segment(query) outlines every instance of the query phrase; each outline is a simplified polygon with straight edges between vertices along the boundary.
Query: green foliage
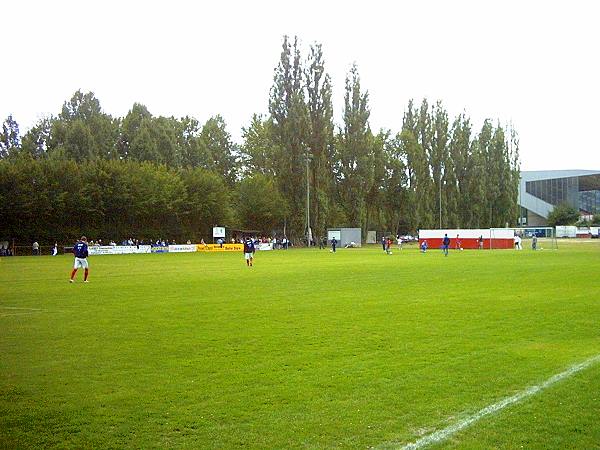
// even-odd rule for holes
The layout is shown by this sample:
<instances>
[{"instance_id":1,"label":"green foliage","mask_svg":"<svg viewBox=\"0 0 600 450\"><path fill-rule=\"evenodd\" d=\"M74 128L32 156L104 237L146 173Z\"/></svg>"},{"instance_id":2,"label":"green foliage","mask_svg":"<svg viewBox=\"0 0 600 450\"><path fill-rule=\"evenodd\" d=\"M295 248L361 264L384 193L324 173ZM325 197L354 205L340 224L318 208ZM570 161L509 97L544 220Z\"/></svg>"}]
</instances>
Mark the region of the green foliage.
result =
<instances>
[{"instance_id":1,"label":"green foliage","mask_svg":"<svg viewBox=\"0 0 600 450\"><path fill-rule=\"evenodd\" d=\"M282 229L283 221L287 214L287 206L272 179L262 174L258 173L243 179L240 183L238 189L239 195L237 205L237 209L240 222L240 226L244 229L259 230L269 236L273 231Z\"/></svg>"},{"instance_id":2,"label":"green foliage","mask_svg":"<svg viewBox=\"0 0 600 450\"><path fill-rule=\"evenodd\" d=\"M197 166L197 168L184 170L181 175L186 191L186 202L182 207L185 227L191 237L208 239L212 237L212 227L216 225L231 227L237 225L232 205L234 200L224 179L216 173Z\"/></svg>"},{"instance_id":3,"label":"green foliage","mask_svg":"<svg viewBox=\"0 0 600 450\"><path fill-rule=\"evenodd\" d=\"M269 111L271 115L273 138L277 152L275 157L276 177L278 188L289 206L289 216L286 221L289 235L295 237L303 236L308 225L306 221L306 172L305 168L309 153L308 142L310 130L310 121L308 108L305 99L305 83L298 38L291 44L285 35L279 62L275 70L274 80L269 99Z\"/></svg>"},{"instance_id":4,"label":"green foliage","mask_svg":"<svg viewBox=\"0 0 600 450\"><path fill-rule=\"evenodd\" d=\"M578 209L570 205L566 204L562 204L555 206L548 216L548 226L567 225L574 225L580 219L580 215Z\"/></svg>"},{"instance_id":5,"label":"green foliage","mask_svg":"<svg viewBox=\"0 0 600 450\"><path fill-rule=\"evenodd\" d=\"M204 147L204 154L208 157L203 166L214 170L225 180L229 187L233 187L237 179L238 173L237 148L233 143L230 135L226 130L226 124L221 116L217 115L206 122L202 129L200 136L201 142Z\"/></svg>"},{"instance_id":6,"label":"green foliage","mask_svg":"<svg viewBox=\"0 0 600 450\"><path fill-rule=\"evenodd\" d=\"M89 161L79 164L72 160L51 158L38 161L26 156L10 162L0 160L0 213L4 219L2 225L2 236L14 238L19 242L70 242L83 232L92 238L121 240L131 236L145 240L161 238L177 239L210 238L213 224L232 224L233 216L227 186L218 174L202 169L177 172L164 165L148 162L103 160Z\"/></svg>"},{"instance_id":7,"label":"green foliage","mask_svg":"<svg viewBox=\"0 0 600 450\"><path fill-rule=\"evenodd\" d=\"M343 128L338 135L336 151L337 172L336 176L339 187L339 196L348 221L346 225L365 229L366 221L366 206L367 196L373 185L374 180L375 160L374 141L369 125L370 110L368 104L368 93L361 90L360 79L357 67L353 65L346 79L345 93L344 120Z\"/></svg>"},{"instance_id":8,"label":"green foliage","mask_svg":"<svg viewBox=\"0 0 600 450\"><path fill-rule=\"evenodd\" d=\"M10 114L2 125L2 129L0 133L0 159L6 158L16 151L20 148L20 140L19 127L17 123Z\"/></svg>"},{"instance_id":9,"label":"green foliage","mask_svg":"<svg viewBox=\"0 0 600 450\"><path fill-rule=\"evenodd\" d=\"M310 126L310 130L307 139L310 166L309 181L312 193L310 199L311 223L314 237L325 236L327 227L331 226L332 214L332 204L335 200L333 183L334 135L332 95L332 89L330 77L325 70L325 63L321 44L311 46L305 78L306 78L307 104Z\"/></svg>"},{"instance_id":10,"label":"green foliage","mask_svg":"<svg viewBox=\"0 0 600 450\"><path fill-rule=\"evenodd\" d=\"M399 134L385 129L374 135L369 126L370 109L368 93L361 85L357 66L351 68L346 79L342 124L337 133L334 125L331 80L326 70L322 45L313 43L304 59L298 38L284 37L269 96L269 115L253 115L248 126L243 128L241 146L233 141L223 116L217 115L202 123L188 116L182 118L153 116L146 106L136 102L123 118L114 118L104 112L93 92L76 91L56 115L41 119L20 139L18 123L10 116L4 121L0 138L0 160L15 164L17 186L3 187L15 193L18 209L60 200L67 193L100 219L93 228L107 237L119 233L145 235L208 235L212 225L246 223L248 228L271 227L271 218L281 219L278 204L285 204L283 221L290 239L302 238L310 226L314 236L323 236L328 227L343 225L405 233L432 227L480 227L513 225L516 221L519 174L519 141L515 132L487 119L477 134L465 113L452 120L440 101L432 105L424 98L418 107L409 100ZM237 214L229 205L238 202L241 191L252 202L263 202L259 193L267 189L282 202L261 204L260 224L249 225L249 212ZM18 237L47 234L43 222L30 221L24 228L13 224L0 229L1 234ZM67 180L57 176L52 168L70 161L79 164L74 172L90 171L88 178ZM174 212L155 221L148 211L133 213L123 208L108 207L112 195L113 202ZM87 225L59 223L47 213L45 217L53 223L52 236L69 234L65 230ZM44 167L35 183L50 183L41 192L26 175L28 163L32 174ZM178 183L190 183L196 201L185 201L190 193ZM81 188L104 206L90 205ZM140 200L145 196L156 197L159 207ZM13 209L12 217L28 217L29 212ZM268 188L253 176L264 175L271 183ZM158 183L157 191L135 183ZM156 167L157 180L147 173ZM167 193L181 196L162 198ZM34 199L21 198L28 192ZM36 166L41 159L48 165Z\"/></svg>"},{"instance_id":11,"label":"green foliage","mask_svg":"<svg viewBox=\"0 0 600 450\"><path fill-rule=\"evenodd\" d=\"M278 173L278 168L277 163L280 158L281 149L276 144L272 119L265 119L260 115L254 114L251 120L250 127L242 129L242 136L244 143L241 149L241 163L243 172L243 176L259 173L275 178Z\"/></svg>"}]
</instances>

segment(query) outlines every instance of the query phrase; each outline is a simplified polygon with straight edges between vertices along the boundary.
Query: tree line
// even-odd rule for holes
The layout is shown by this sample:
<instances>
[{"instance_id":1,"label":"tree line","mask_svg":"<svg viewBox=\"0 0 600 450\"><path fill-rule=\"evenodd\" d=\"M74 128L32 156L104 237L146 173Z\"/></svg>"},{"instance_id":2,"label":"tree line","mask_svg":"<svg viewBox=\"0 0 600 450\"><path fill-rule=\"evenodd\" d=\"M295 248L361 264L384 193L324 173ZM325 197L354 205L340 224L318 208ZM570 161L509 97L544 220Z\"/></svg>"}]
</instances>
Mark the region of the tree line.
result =
<instances>
[{"instance_id":1,"label":"tree line","mask_svg":"<svg viewBox=\"0 0 600 450\"><path fill-rule=\"evenodd\" d=\"M291 239L302 239L310 228L314 237L325 235L327 227L344 226L395 233L411 233L421 228L463 228L514 225L517 217L517 195L519 176L519 148L517 132L489 119L476 131L465 112L451 119L441 102L408 102L396 133L386 129L371 131L369 95L362 85L357 65L353 65L346 76L343 112L339 127L334 121L331 79L326 70L322 46L314 43L304 58L297 38L284 37L280 59L274 71L267 115L255 114L242 130L242 143L234 143L220 114L201 124L197 119L154 116L143 104L135 103L125 117L115 118L103 111L94 93L77 91L56 116L41 119L21 137L18 124L10 115L4 122L0 136L0 236L28 243L31 239L69 241L82 232L105 239L130 237L192 239L209 238L213 224L268 233L286 233Z\"/></svg>"}]
</instances>

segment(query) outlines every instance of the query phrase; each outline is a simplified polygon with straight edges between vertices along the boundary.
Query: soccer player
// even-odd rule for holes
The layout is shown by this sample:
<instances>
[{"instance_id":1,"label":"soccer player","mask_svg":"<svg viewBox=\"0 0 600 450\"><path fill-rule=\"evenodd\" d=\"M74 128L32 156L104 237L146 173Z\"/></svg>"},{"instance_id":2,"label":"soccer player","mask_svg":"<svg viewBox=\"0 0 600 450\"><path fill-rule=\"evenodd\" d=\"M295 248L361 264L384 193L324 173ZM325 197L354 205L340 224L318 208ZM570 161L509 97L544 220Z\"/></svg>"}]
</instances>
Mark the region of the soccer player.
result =
<instances>
[{"instance_id":1,"label":"soccer player","mask_svg":"<svg viewBox=\"0 0 600 450\"><path fill-rule=\"evenodd\" d=\"M442 249L445 256L448 256L448 251L450 243L450 239L447 234L445 234L442 244Z\"/></svg>"},{"instance_id":2,"label":"soccer player","mask_svg":"<svg viewBox=\"0 0 600 450\"><path fill-rule=\"evenodd\" d=\"M88 278L89 271L87 258L88 256L88 248L86 236L82 236L73 248L73 252L75 257L74 267L69 281L72 283L74 282L74 278L79 267L80 268L84 268L84 283L88 282L87 278Z\"/></svg>"},{"instance_id":3,"label":"soccer player","mask_svg":"<svg viewBox=\"0 0 600 450\"><path fill-rule=\"evenodd\" d=\"M253 265L253 255L255 251L255 246L253 240L249 237L247 237L244 243L244 256L248 267L252 267Z\"/></svg>"},{"instance_id":4,"label":"soccer player","mask_svg":"<svg viewBox=\"0 0 600 450\"><path fill-rule=\"evenodd\" d=\"M456 250L462 250L461 240L460 239L458 234L457 233L455 244Z\"/></svg>"},{"instance_id":5,"label":"soccer player","mask_svg":"<svg viewBox=\"0 0 600 450\"><path fill-rule=\"evenodd\" d=\"M518 250L522 250L521 238L520 236L516 234L514 238L515 249Z\"/></svg>"},{"instance_id":6,"label":"soccer player","mask_svg":"<svg viewBox=\"0 0 600 450\"><path fill-rule=\"evenodd\" d=\"M391 255L392 253L391 249L392 241L391 237L388 237L386 241L386 254Z\"/></svg>"},{"instance_id":7,"label":"soccer player","mask_svg":"<svg viewBox=\"0 0 600 450\"><path fill-rule=\"evenodd\" d=\"M331 240L332 250L331 250L334 254L336 251L337 239L334 237L333 236Z\"/></svg>"},{"instance_id":8,"label":"soccer player","mask_svg":"<svg viewBox=\"0 0 600 450\"><path fill-rule=\"evenodd\" d=\"M421 251L422 253L426 253L428 246L427 240L423 240L423 242L421 244Z\"/></svg>"},{"instance_id":9,"label":"soccer player","mask_svg":"<svg viewBox=\"0 0 600 450\"><path fill-rule=\"evenodd\" d=\"M480 250L483 249L484 239L483 241L483 237L481 234L478 240L478 246Z\"/></svg>"}]
</instances>

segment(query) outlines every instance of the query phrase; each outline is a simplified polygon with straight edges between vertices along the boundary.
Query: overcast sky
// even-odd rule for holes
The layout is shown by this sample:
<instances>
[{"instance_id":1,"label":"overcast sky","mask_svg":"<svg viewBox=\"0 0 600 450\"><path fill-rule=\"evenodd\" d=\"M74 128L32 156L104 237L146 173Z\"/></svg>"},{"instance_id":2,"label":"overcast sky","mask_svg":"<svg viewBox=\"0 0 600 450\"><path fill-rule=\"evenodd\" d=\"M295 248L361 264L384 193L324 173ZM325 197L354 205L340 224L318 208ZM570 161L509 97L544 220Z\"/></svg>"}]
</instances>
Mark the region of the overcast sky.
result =
<instances>
[{"instance_id":1,"label":"overcast sky","mask_svg":"<svg viewBox=\"0 0 600 450\"><path fill-rule=\"evenodd\" d=\"M146 105L153 115L193 116L203 122L215 114L222 114L234 139L240 142L241 128L248 125L253 113L267 113L268 97L284 34L300 37L304 57L311 43L322 43L326 67L333 80L335 121L341 123L345 76L353 62L357 63L363 88L369 92L372 130L383 128L399 131L408 99L442 101L452 118L464 110L478 130L486 117L512 124L520 135L522 170L561 169L600 169L599 123L600 119L599 2L591 1L323 1L224 1L220 2L180 1L19 1L7 1L2 7L1 41L4 49L0 103L1 121L11 114L20 125L22 134L43 115L56 114L77 89L94 92L106 114L124 117L135 101Z\"/></svg>"}]
</instances>

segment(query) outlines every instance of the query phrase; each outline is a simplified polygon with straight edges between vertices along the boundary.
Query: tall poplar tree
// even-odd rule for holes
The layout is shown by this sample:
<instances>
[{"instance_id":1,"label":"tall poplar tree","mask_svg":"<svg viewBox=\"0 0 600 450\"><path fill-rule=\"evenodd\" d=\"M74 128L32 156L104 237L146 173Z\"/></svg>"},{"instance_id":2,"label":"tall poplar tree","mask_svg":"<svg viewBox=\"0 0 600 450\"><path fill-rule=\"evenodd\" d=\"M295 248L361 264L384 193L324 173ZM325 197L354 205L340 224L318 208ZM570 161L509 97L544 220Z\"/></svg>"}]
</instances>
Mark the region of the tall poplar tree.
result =
<instances>
[{"instance_id":1,"label":"tall poplar tree","mask_svg":"<svg viewBox=\"0 0 600 450\"><path fill-rule=\"evenodd\" d=\"M18 123L13 119L12 115L9 115L2 125L2 129L0 133L0 159L8 157L12 153L18 152L21 146L21 142Z\"/></svg>"},{"instance_id":2,"label":"tall poplar tree","mask_svg":"<svg viewBox=\"0 0 600 450\"><path fill-rule=\"evenodd\" d=\"M365 228L366 224L366 210L365 205L366 197L372 185L374 173L373 167L374 159L370 138L371 134L369 123L370 111L368 105L368 92L361 92L360 78L357 67L353 65L346 79L343 119L343 128L339 134L338 140L337 157L339 168L338 177L340 198L349 226Z\"/></svg>"},{"instance_id":3,"label":"tall poplar tree","mask_svg":"<svg viewBox=\"0 0 600 450\"><path fill-rule=\"evenodd\" d=\"M305 221L306 205L305 199L306 193L306 172L304 168L308 157L306 144L309 125L308 113L304 98L303 86L304 87L300 52L297 36L292 43L285 35L279 63L275 70L274 81L270 94L269 109L272 119L275 142L280 151L276 158L278 186L289 206L288 228L291 236L300 236L304 235L306 225Z\"/></svg>"},{"instance_id":4,"label":"tall poplar tree","mask_svg":"<svg viewBox=\"0 0 600 450\"><path fill-rule=\"evenodd\" d=\"M306 84L308 112L310 121L310 132L307 143L310 154L310 164L309 185L311 190L310 201L310 215L315 238L325 236L330 214L333 179L332 175L333 135L334 128L332 120L333 114L331 81L329 76L325 71L322 48L320 44L311 45L306 74Z\"/></svg>"}]
</instances>

